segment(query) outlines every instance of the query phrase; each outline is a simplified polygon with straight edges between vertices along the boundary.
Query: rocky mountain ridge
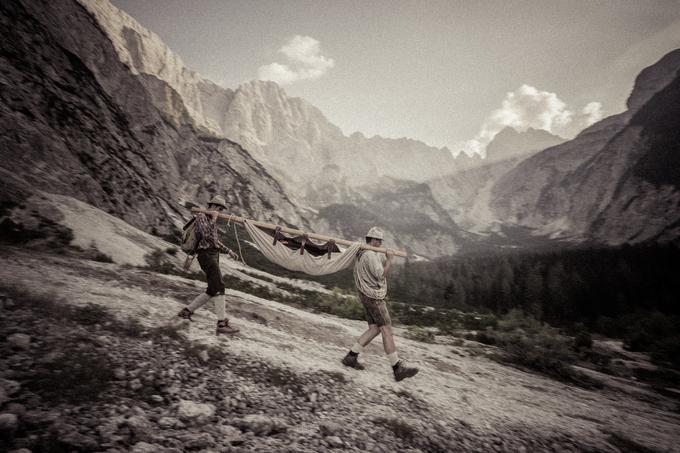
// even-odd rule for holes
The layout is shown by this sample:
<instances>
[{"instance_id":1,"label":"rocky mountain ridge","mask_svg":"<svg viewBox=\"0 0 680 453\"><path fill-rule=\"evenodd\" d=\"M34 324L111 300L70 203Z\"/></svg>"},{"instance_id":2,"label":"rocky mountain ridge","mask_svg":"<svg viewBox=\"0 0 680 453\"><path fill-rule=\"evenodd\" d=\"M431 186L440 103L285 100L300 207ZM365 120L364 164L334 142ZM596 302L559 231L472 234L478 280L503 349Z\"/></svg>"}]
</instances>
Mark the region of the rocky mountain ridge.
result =
<instances>
[{"instance_id":1,"label":"rocky mountain ridge","mask_svg":"<svg viewBox=\"0 0 680 453\"><path fill-rule=\"evenodd\" d=\"M367 138L358 132L346 137L339 128L328 121L318 109L302 99L289 97L281 87L274 82L250 81L234 89L222 88L185 67L180 57L173 53L157 36L140 25L136 20L106 1L82 0L82 4L91 11L114 45L120 59L136 74L148 74L166 83L179 97L156 95L154 105L168 117L177 118L186 113L198 128L239 143L246 149L287 187L292 188L302 203L308 194L299 192L299 187L314 179L325 169L331 168L346 178L349 185L362 185L371 182L374 176L384 176L421 182L462 168L475 162L465 157L454 159L448 149L431 147L417 140L405 139L388 139L377 136Z\"/></svg>"}]
</instances>

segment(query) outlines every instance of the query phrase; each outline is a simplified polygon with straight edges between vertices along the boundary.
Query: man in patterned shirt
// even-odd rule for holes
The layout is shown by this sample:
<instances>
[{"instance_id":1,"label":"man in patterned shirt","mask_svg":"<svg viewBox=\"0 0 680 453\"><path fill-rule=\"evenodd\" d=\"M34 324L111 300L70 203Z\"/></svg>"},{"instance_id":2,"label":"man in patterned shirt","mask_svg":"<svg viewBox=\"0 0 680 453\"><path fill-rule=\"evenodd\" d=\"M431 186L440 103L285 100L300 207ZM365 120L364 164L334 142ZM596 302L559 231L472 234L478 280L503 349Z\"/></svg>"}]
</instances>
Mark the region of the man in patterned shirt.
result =
<instances>
[{"instance_id":1,"label":"man in patterned shirt","mask_svg":"<svg viewBox=\"0 0 680 453\"><path fill-rule=\"evenodd\" d=\"M181 318L190 320L194 311L201 307L210 300L213 300L218 321L216 331L216 335L237 333L240 329L230 325L225 313L225 289L219 265L219 253L226 253L235 260L238 256L219 240L216 222L218 213L226 209L226 200L218 194L209 201L207 209L212 213L197 213L194 218L197 240L196 253L201 270L206 274L208 286L206 292L199 295L177 315Z\"/></svg>"}]
</instances>

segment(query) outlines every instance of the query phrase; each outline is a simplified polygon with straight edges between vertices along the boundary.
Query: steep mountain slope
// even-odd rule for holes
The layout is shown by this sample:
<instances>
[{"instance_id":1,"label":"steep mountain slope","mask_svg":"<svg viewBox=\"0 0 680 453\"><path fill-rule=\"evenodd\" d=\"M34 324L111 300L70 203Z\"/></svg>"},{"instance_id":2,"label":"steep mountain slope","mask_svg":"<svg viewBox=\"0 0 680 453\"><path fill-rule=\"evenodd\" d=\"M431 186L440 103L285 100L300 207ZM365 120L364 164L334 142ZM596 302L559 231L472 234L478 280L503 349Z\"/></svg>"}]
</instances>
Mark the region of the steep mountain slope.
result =
<instances>
[{"instance_id":1,"label":"steep mountain slope","mask_svg":"<svg viewBox=\"0 0 680 453\"><path fill-rule=\"evenodd\" d=\"M521 161L521 156L490 163L454 173L445 177L434 179L427 182L434 198L459 226L466 230L479 232L495 230L498 223L503 223L490 208L491 190L496 181Z\"/></svg>"},{"instance_id":2,"label":"steep mountain slope","mask_svg":"<svg viewBox=\"0 0 680 453\"><path fill-rule=\"evenodd\" d=\"M373 184L355 187L342 194L337 194L338 201L321 208L311 219L317 229L338 231L342 235L348 237L363 237L372 225L385 225L385 242L390 247L427 257L435 257L455 253L470 239L435 199L429 185L410 181L383 177L375 180Z\"/></svg>"},{"instance_id":3,"label":"steep mountain slope","mask_svg":"<svg viewBox=\"0 0 680 453\"><path fill-rule=\"evenodd\" d=\"M1 167L6 184L21 182L23 188L15 193L38 189L72 196L104 209L131 224L147 230L169 233L182 223L184 201L203 202L214 192L221 192L235 208L258 217L303 225L305 221L296 207L290 202L277 182L240 146L227 140L216 139L198 132L188 120L190 116L186 111L173 117L161 116L153 104L153 93L145 87L154 86L158 95L164 93L180 107L184 105L176 93L161 81L150 76L135 76L119 59L110 42L87 11L77 2L44 3L19 1L2 3L0 21L4 38L0 44L0 81L5 88L0 93L0 139Z\"/></svg>"},{"instance_id":4,"label":"steep mountain slope","mask_svg":"<svg viewBox=\"0 0 680 453\"><path fill-rule=\"evenodd\" d=\"M603 241L615 241L676 240L680 235L680 69L678 75L670 84L656 94L634 115L629 124L630 128L639 129L639 140L628 141L629 149L626 157L632 165L620 179L608 204L590 226L589 233Z\"/></svg>"},{"instance_id":5,"label":"steep mountain slope","mask_svg":"<svg viewBox=\"0 0 680 453\"><path fill-rule=\"evenodd\" d=\"M675 175L666 171L671 176L662 183L651 176L659 169L673 168L674 158L673 132L678 126L675 106L680 101L675 85L680 64L680 49L663 57L659 62L643 71L637 78L625 112L608 118L588 128L571 141L548 149L526 160L500 179L493 189L492 207L497 215L511 222L533 228L545 234L557 234L583 239L592 237L599 241L615 244L650 239L660 235L670 238L675 236L668 229L674 227L680 217L676 197ZM655 162L648 172L643 169L651 162Z\"/></svg>"}]
</instances>

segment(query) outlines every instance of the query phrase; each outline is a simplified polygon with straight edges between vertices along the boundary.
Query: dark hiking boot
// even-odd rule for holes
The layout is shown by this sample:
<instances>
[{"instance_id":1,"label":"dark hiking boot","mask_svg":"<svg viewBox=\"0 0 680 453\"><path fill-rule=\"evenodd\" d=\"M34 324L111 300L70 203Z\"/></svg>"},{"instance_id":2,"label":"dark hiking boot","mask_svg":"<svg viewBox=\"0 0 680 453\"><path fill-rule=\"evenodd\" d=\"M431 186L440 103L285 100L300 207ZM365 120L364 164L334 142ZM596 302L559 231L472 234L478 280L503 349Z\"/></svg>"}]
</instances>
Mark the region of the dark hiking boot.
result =
<instances>
[{"instance_id":1,"label":"dark hiking boot","mask_svg":"<svg viewBox=\"0 0 680 453\"><path fill-rule=\"evenodd\" d=\"M359 370L363 370L364 369L364 365L358 362L358 354L356 355L352 355L348 353L342 360L341 363L346 366Z\"/></svg>"},{"instance_id":2,"label":"dark hiking boot","mask_svg":"<svg viewBox=\"0 0 680 453\"><path fill-rule=\"evenodd\" d=\"M406 367L403 361L399 361L393 368L394 376L396 381L400 381L406 378L412 377L416 375L419 371L419 369L415 367Z\"/></svg>"},{"instance_id":3,"label":"dark hiking boot","mask_svg":"<svg viewBox=\"0 0 680 453\"><path fill-rule=\"evenodd\" d=\"M237 333L241 330L240 329L229 324L229 320L225 320L217 322L216 335L225 334L233 334Z\"/></svg>"},{"instance_id":4,"label":"dark hiking boot","mask_svg":"<svg viewBox=\"0 0 680 453\"><path fill-rule=\"evenodd\" d=\"M186 320L192 321L192 318L193 312L189 310L189 309L185 307L178 313L178 317L184 319L188 319Z\"/></svg>"}]
</instances>

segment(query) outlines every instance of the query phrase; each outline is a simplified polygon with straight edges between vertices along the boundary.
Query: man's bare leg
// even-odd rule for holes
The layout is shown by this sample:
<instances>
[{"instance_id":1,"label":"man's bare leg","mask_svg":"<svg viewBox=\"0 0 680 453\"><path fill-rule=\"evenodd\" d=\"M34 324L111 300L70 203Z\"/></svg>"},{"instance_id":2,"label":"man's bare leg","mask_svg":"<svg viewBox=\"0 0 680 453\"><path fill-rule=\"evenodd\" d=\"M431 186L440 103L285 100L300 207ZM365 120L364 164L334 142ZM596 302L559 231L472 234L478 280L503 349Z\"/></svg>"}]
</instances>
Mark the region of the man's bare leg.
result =
<instances>
[{"instance_id":1,"label":"man's bare leg","mask_svg":"<svg viewBox=\"0 0 680 453\"><path fill-rule=\"evenodd\" d=\"M368 345L380 332L380 328L375 324L370 324L368 329L358 338L356 343L362 347L362 348ZM353 351L356 352L361 352L359 351Z\"/></svg>"},{"instance_id":2,"label":"man's bare leg","mask_svg":"<svg viewBox=\"0 0 680 453\"><path fill-rule=\"evenodd\" d=\"M380 332L380 328L374 324L369 324L369 328L359 337L351 348L347 355L343 358L342 363L347 366L358 369L364 369L363 365L358 362L358 354L363 351L363 348L371 342Z\"/></svg>"},{"instance_id":3,"label":"man's bare leg","mask_svg":"<svg viewBox=\"0 0 680 453\"><path fill-rule=\"evenodd\" d=\"M387 325L380 327L380 332L382 335L382 339L385 352L388 356L391 354L396 353L396 346L394 341L394 337L392 331L391 326Z\"/></svg>"}]
</instances>

